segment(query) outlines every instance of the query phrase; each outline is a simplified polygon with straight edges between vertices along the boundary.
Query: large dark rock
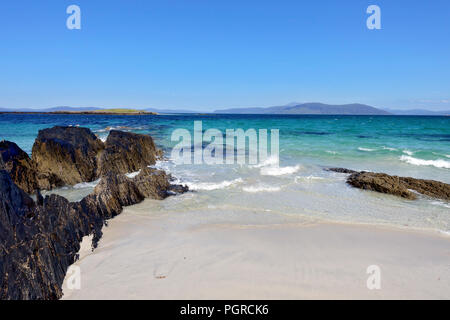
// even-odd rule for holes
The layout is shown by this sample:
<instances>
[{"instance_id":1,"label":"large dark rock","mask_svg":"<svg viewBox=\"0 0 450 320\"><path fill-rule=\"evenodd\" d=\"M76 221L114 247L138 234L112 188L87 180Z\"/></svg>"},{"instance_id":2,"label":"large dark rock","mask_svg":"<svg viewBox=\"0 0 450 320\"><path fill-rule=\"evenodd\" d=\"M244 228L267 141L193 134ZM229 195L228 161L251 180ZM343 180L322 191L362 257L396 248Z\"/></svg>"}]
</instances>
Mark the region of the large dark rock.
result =
<instances>
[{"instance_id":1,"label":"large dark rock","mask_svg":"<svg viewBox=\"0 0 450 320\"><path fill-rule=\"evenodd\" d=\"M94 181L98 177L97 168L97 155L104 147L103 142L94 135L88 128L68 127L57 127L59 126L48 129L40 130L32 149L32 159L36 164L38 172L47 175L54 175L64 184L72 185L77 183ZM55 187L50 184L49 188Z\"/></svg>"},{"instance_id":2,"label":"large dark rock","mask_svg":"<svg viewBox=\"0 0 450 320\"><path fill-rule=\"evenodd\" d=\"M6 171L0 171L0 299L59 299L62 294L61 286L67 269L75 260L80 247L81 238L85 235L99 233L104 222L98 214L83 214L79 209L79 204L69 202L64 198L56 195L52 195L44 199L40 198L36 204L28 195L14 184Z\"/></svg>"},{"instance_id":3,"label":"large dark rock","mask_svg":"<svg viewBox=\"0 0 450 320\"><path fill-rule=\"evenodd\" d=\"M32 159L14 143L5 141L0 142L0 299L59 299L62 295L62 285L68 267L76 261L82 238L87 235L93 235L92 247L95 248L102 235L102 228L106 221L121 213L124 206L132 205L140 202L146 198L163 199L172 194L186 192L188 187L170 184L171 177L162 171L146 167L154 163L160 155L150 136L112 131L105 146L89 129L72 127L56 127L40 131L33 148ZM78 202L70 202L62 196L53 195L42 198L39 189L50 189L56 186L94 180L101 175L101 180L92 193ZM141 172L135 178L129 178L122 174L139 170ZM36 202L26 192L36 192Z\"/></svg>"},{"instance_id":4,"label":"large dark rock","mask_svg":"<svg viewBox=\"0 0 450 320\"><path fill-rule=\"evenodd\" d=\"M41 130L33 146L31 158L13 142L5 141L0 142L0 152L4 165L14 182L18 184L23 190L29 193L34 193L36 189L48 190L66 185L72 185L82 182L90 182L110 173L123 174L137 171L146 166L155 164L156 160L162 156L161 151L157 149L151 136L118 131L111 131L105 144L100 140L87 128L71 127L53 127L53 128Z\"/></svg>"},{"instance_id":5,"label":"large dark rock","mask_svg":"<svg viewBox=\"0 0 450 320\"><path fill-rule=\"evenodd\" d=\"M100 176L105 175L111 172L124 174L137 171L143 167L155 164L156 160L161 156L161 152L156 147L152 138L147 135L138 134L127 132L112 130L109 134L105 143L105 150L101 153L99 161L100 165Z\"/></svg>"},{"instance_id":6,"label":"large dark rock","mask_svg":"<svg viewBox=\"0 0 450 320\"><path fill-rule=\"evenodd\" d=\"M33 193L38 189L50 189L55 187L64 185L64 182L58 177L52 173L48 172L39 172L36 164L28 155L28 154L18 147L15 143L8 141L0 141L0 152L4 169L7 170L10 176L15 183L27 193Z\"/></svg>"},{"instance_id":7,"label":"large dark rock","mask_svg":"<svg viewBox=\"0 0 450 320\"><path fill-rule=\"evenodd\" d=\"M141 202L145 198L162 199L172 194L173 190L187 191L186 187L172 186L169 182L170 177L161 171L147 168L143 168L138 176L133 179L111 173L104 176L96 187L93 193L84 198L79 202L70 202L59 195L50 195L43 200L38 193L38 199L35 203L27 194L15 185L6 171L0 170L0 299L59 299L62 295L62 285L68 267L76 261L82 237L93 234L93 248L95 248L102 235L102 227L107 220L121 213L123 207Z\"/></svg>"}]
</instances>

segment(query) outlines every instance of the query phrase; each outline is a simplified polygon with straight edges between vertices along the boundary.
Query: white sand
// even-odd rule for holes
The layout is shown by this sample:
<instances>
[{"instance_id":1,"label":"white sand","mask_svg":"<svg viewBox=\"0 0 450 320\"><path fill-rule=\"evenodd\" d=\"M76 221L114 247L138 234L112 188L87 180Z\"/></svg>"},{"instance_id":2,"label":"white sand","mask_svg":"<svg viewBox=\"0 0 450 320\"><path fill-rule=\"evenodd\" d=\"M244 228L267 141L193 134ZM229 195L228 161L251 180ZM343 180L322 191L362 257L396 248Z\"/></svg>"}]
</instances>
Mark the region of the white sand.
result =
<instances>
[{"instance_id":1,"label":"white sand","mask_svg":"<svg viewBox=\"0 0 450 320\"><path fill-rule=\"evenodd\" d=\"M450 237L429 232L406 231L379 227L332 224L319 224L309 225L291 224L273 225L265 227L257 226L217 225L173 222L169 214L152 217L132 214L126 211L111 221L110 226L104 229L104 236L95 252L86 254L75 264L81 266L81 290L65 290L64 299L309 299L314 298L335 299L405 299L427 298L450 299ZM367 277L366 270L369 265L378 265L381 269L381 290L369 290L366 285Z\"/></svg>"}]
</instances>

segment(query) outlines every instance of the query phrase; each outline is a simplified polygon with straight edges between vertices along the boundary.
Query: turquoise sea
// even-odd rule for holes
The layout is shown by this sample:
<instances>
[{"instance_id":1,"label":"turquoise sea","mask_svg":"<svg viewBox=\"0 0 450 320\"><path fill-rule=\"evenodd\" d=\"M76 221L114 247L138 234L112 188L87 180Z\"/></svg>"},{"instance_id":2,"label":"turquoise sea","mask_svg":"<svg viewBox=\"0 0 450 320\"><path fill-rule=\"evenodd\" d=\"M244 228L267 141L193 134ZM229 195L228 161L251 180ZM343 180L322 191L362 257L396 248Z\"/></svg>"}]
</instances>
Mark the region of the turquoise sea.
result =
<instances>
[{"instance_id":1,"label":"turquoise sea","mask_svg":"<svg viewBox=\"0 0 450 320\"><path fill-rule=\"evenodd\" d=\"M88 127L101 138L105 139L110 129L117 129L150 134L164 151L167 158L156 166L166 169L182 182L188 184L194 192L160 202L148 200L145 204L149 214L180 214L180 219L196 217L202 223L266 224L299 221L323 221L380 224L399 227L431 229L446 233L450 231L450 204L424 197L416 201L409 201L390 196L350 188L345 183L345 175L324 171L324 167L342 167L437 180L450 183L450 117L397 116L227 115L162 115L152 116L70 115L34 115L2 114L0 118L0 139L13 141L30 154L34 140L39 130L56 125ZM280 166L274 167L269 162L254 165L175 165L170 158L170 151L176 143L170 140L173 130L180 128L193 131L194 121L202 120L203 129L216 128L223 132L227 129L279 129L280 153ZM95 183L88 183L55 190L75 201L90 191Z\"/></svg>"}]
</instances>

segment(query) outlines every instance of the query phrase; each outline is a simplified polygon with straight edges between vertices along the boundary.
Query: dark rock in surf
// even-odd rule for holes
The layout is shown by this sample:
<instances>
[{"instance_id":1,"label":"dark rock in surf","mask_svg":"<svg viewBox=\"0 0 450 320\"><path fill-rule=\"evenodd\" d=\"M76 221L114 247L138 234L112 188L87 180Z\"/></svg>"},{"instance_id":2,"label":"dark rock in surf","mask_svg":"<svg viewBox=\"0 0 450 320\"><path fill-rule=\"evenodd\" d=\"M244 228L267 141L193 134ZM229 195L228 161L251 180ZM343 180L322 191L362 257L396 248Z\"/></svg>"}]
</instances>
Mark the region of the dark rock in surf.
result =
<instances>
[{"instance_id":1,"label":"dark rock in surf","mask_svg":"<svg viewBox=\"0 0 450 320\"><path fill-rule=\"evenodd\" d=\"M352 174L348 177L347 182L350 185L357 188L368 190L399 196L408 199L416 199L416 195L409 191L407 187L403 184L401 178L396 176L392 176L382 173L358 172Z\"/></svg>"},{"instance_id":2,"label":"dark rock in surf","mask_svg":"<svg viewBox=\"0 0 450 320\"><path fill-rule=\"evenodd\" d=\"M439 181L419 179L408 177L403 177L393 176L382 173L361 172L359 173L355 173L349 176L347 180L347 183L357 188L395 195L408 199L416 199L417 195L409 190L413 190L424 195L435 198L450 201L450 185Z\"/></svg>"},{"instance_id":3,"label":"dark rock in surf","mask_svg":"<svg viewBox=\"0 0 450 320\"><path fill-rule=\"evenodd\" d=\"M409 177L400 177L402 183L408 188L416 191L424 195L431 197L448 201L450 201L450 185L439 181L431 180L417 179Z\"/></svg>"},{"instance_id":4,"label":"dark rock in surf","mask_svg":"<svg viewBox=\"0 0 450 320\"><path fill-rule=\"evenodd\" d=\"M342 168L328 168L324 170L333 172L349 174L355 173L358 172L350 169Z\"/></svg>"},{"instance_id":5,"label":"dark rock in surf","mask_svg":"<svg viewBox=\"0 0 450 320\"><path fill-rule=\"evenodd\" d=\"M138 134L127 132L112 130L109 134L105 143L105 149L101 154L99 158L100 167L99 176L105 175L111 172L120 174L135 172L144 167L155 164L156 160L162 156L161 151L157 149L152 138L147 135Z\"/></svg>"},{"instance_id":6,"label":"dark rock in surf","mask_svg":"<svg viewBox=\"0 0 450 320\"><path fill-rule=\"evenodd\" d=\"M62 182L55 185L52 181L43 189L48 189L65 184L72 185L77 183L94 181L98 177L97 170L97 156L104 148L103 142L94 135L88 128L70 127L56 127L40 130L32 149L32 159L36 164L38 173L48 176L51 175L56 177Z\"/></svg>"},{"instance_id":7,"label":"dark rock in surf","mask_svg":"<svg viewBox=\"0 0 450 320\"><path fill-rule=\"evenodd\" d=\"M342 168L329 168L328 171L350 174L350 175L347 179L347 183L352 186L358 188L393 195L412 200L417 199L417 194L411 191L412 190L418 193L431 197L448 201L450 201L450 185L442 182L431 180L419 179L408 177L402 177L389 175L384 173L363 172L358 172L353 170Z\"/></svg>"}]
</instances>

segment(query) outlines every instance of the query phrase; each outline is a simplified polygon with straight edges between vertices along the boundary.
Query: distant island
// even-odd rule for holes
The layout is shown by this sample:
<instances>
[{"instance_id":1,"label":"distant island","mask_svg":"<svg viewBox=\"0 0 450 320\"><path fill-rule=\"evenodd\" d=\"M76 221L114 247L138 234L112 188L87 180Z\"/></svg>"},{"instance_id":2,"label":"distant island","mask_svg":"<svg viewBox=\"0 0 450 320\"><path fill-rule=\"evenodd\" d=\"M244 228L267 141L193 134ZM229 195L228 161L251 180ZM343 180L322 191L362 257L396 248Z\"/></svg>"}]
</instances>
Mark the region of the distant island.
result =
<instances>
[{"instance_id":1,"label":"distant island","mask_svg":"<svg viewBox=\"0 0 450 320\"><path fill-rule=\"evenodd\" d=\"M239 108L216 110L215 113L228 114L289 114L293 115L297 114L314 115L392 115L389 112L366 105L362 104L328 105L330 104L316 103L304 103L292 105L280 106L262 108Z\"/></svg>"},{"instance_id":2,"label":"distant island","mask_svg":"<svg viewBox=\"0 0 450 320\"><path fill-rule=\"evenodd\" d=\"M33 111L29 110L25 111L0 111L0 113L6 113L29 114L75 114L96 115L100 115L98 114L105 115L155 115L158 113L143 110L133 109L125 109L118 108L114 109L106 109L84 110L66 110L44 111L38 111L40 110Z\"/></svg>"}]
</instances>

